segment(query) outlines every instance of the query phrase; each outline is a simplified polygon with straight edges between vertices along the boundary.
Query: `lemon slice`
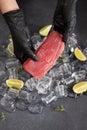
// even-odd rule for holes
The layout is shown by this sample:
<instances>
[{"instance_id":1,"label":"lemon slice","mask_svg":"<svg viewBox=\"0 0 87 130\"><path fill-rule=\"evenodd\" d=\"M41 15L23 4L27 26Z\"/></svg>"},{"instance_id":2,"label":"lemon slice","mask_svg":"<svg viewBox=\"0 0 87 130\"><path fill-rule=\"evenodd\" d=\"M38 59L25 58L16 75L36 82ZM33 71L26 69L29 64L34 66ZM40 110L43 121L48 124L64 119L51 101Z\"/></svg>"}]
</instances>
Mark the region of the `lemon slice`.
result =
<instances>
[{"instance_id":1,"label":"lemon slice","mask_svg":"<svg viewBox=\"0 0 87 130\"><path fill-rule=\"evenodd\" d=\"M6 83L9 88L13 88L12 87L20 89L23 88L24 84L25 83L21 80L15 79L10 79L6 80Z\"/></svg>"},{"instance_id":2,"label":"lemon slice","mask_svg":"<svg viewBox=\"0 0 87 130\"><path fill-rule=\"evenodd\" d=\"M45 26L39 30L39 34L42 36L47 36L52 26L53 25L49 25Z\"/></svg>"},{"instance_id":3,"label":"lemon slice","mask_svg":"<svg viewBox=\"0 0 87 130\"><path fill-rule=\"evenodd\" d=\"M77 59L81 61L86 61L87 59L85 55L83 53L79 48L75 48L74 53Z\"/></svg>"},{"instance_id":4,"label":"lemon slice","mask_svg":"<svg viewBox=\"0 0 87 130\"><path fill-rule=\"evenodd\" d=\"M86 91L87 89L87 82L85 80L84 82L80 82L74 85L73 87L73 91L78 94L80 94Z\"/></svg>"},{"instance_id":5,"label":"lemon slice","mask_svg":"<svg viewBox=\"0 0 87 130\"><path fill-rule=\"evenodd\" d=\"M14 53L14 49L13 42L10 42L7 47L7 52L12 56L16 55Z\"/></svg>"}]
</instances>

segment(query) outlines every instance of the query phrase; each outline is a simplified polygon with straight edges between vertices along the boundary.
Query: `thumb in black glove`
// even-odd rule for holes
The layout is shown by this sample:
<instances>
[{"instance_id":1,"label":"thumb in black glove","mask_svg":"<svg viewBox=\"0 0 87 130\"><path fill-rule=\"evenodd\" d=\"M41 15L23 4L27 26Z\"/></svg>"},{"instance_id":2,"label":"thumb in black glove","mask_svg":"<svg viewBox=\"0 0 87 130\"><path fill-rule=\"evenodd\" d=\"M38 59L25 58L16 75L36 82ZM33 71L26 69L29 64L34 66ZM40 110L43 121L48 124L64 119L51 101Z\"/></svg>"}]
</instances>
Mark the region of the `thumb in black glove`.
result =
<instances>
[{"instance_id":1,"label":"thumb in black glove","mask_svg":"<svg viewBox=\"0 0 87 130\"><path fill-rule=\"evenodd\" d=\"M3 14L4 17L8 25L11 32L14 46L14 52L16 56L22 64L29 58L30 58L36 61L37 60L38 60L37 56L34 54L34 50L30 40L30 34L27 26L26 25L24 18L24 15L21 9L17 9L17 10L10 11Z\"/></svg>"}]
</instances>

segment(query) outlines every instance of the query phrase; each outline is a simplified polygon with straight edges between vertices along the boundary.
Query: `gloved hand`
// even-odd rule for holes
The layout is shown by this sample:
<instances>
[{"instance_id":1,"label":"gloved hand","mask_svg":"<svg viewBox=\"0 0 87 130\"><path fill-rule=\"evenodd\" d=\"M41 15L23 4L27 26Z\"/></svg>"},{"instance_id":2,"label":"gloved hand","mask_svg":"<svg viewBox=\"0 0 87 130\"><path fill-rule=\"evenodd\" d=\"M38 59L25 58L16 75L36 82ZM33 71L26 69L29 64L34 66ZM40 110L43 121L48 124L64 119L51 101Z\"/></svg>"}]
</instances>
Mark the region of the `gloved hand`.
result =
<instances>
[{"instance_id":1,"label":"gloved hand","mask_svg":"<svg viewBox=\"0 0 87 130\"><path fill-rule=\"evenodd\" d=\"M63 35L63 41L66 43L68 39L68 38L74 31L76 23L76 4L77 0L58 0L57 7L56 7L53 19L53 27L52 28L56 31L57 31L61 34Z\"/></svg>"},{"instance_id":2,"label":"gloved hand","mask_svg":"<svg viewBox=\"0 0 87 130\"><path fill-rule=\"evenodd\" d=\"M29 58L33 58L31 59L36 60L38 59L36 55L34 53L34 49L31 43L30 38L30 34L27 26L26 25L24 18L24 15L21 9L17 9L17 10L10 11L3 14L4 17L8 25L11 32L14 46L14 52L16 56L22 64Z\"/></svg>"}]
</instances>

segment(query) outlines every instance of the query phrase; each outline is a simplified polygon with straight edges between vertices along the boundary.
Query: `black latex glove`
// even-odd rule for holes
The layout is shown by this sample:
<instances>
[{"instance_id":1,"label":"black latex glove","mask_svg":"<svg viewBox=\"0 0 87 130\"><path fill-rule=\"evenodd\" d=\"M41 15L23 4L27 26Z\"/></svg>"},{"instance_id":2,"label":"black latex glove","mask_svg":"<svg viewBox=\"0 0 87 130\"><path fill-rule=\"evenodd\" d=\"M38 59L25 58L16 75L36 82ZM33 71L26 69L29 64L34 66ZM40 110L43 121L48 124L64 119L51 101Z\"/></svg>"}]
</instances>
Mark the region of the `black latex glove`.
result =
<instances>
[{"instance_id":1,"label":"black latex glove","mask_svg":"<svg viewBox=\"0 0 87 130\"><path fill-rule=\"evenodd\" d=\"M17 10L10 11L6 13L3 14L4 17L10 29L12 36L14 47L14 52L16 56L22 64L29 58L33 58L31 59L36 60L38 59L36 55L34 53L34 49L32 45L30 40L30 36L28 28L26 25L24 18L24 15L21 9L17 9Z\"/></svg>"},{"instance_id":2,"label":"black latex glove","mask_svg":"<svg viewBox=\"0 0 87 130\"><path fill-rule=\"evenodd\" d=\"M66 42L67 42L68 37L72 34L75 28L76 22L76 4L77 0L58 0L57 7L56 7L53 19L53 27L52 28L56 31L57 31L63 35L63 41Z\"/></svg>"}]
</instances>

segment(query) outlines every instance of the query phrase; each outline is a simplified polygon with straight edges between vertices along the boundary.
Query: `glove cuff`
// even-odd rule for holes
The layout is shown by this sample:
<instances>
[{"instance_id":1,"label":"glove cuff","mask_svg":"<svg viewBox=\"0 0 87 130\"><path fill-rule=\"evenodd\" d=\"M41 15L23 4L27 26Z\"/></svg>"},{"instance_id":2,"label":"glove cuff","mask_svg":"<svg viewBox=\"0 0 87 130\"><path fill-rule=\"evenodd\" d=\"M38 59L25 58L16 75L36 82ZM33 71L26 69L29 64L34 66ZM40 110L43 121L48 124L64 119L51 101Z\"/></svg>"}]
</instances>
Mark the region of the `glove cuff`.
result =
<instances>
[{"instance_id":1,"label":"glove cuff","mask_svg":"<svg viewBox=\"0 0 87 130\"><path fill-rule=\"evenodd\" d=\"M25 27L25 23L24 16L22 9L16 9L18 10L13 10L5 13L3 14L2 14L4 18L10 29L11 31L12 27L15 28L13 27L23 29L22 27Z\"/></svg>"}]
</instances>

